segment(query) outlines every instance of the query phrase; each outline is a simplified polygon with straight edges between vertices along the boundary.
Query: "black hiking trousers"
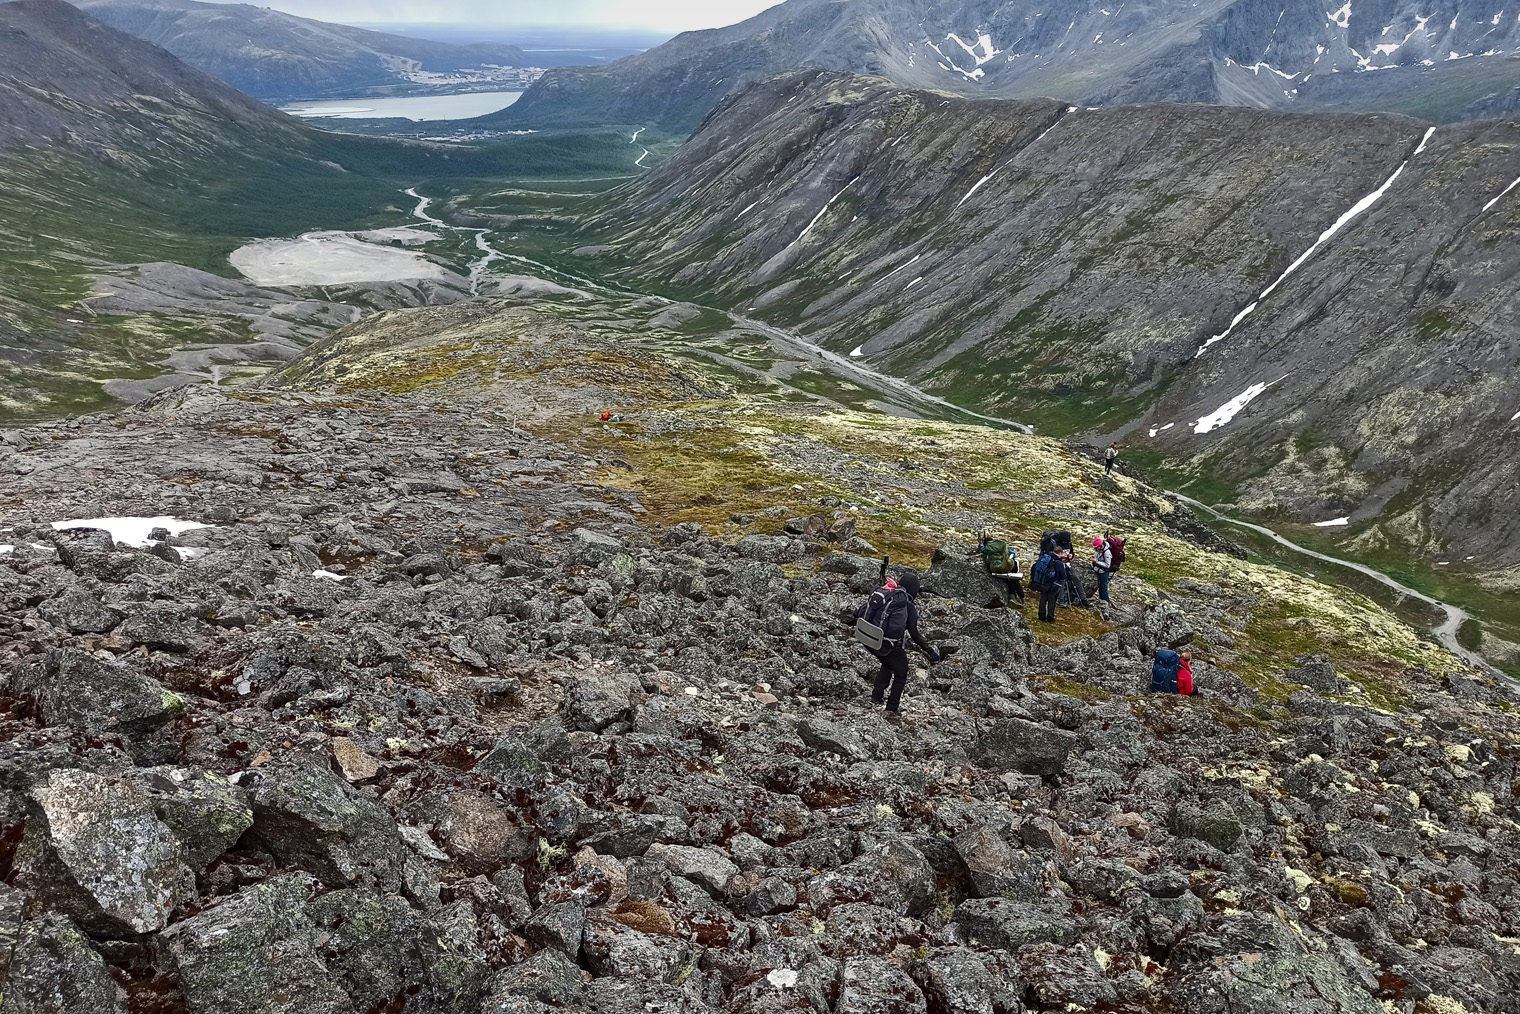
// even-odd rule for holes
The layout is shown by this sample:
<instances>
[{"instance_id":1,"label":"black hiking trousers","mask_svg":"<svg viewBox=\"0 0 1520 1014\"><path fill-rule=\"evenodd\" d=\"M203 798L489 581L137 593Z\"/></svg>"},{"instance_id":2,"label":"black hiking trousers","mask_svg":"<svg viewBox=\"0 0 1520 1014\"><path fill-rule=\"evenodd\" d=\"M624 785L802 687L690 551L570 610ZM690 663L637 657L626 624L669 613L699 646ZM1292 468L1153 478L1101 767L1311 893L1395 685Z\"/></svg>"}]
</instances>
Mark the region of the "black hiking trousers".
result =
<instances>
[{"instance_id":1,"label":"black hiking trousers","mask_svg":"<svg viewBox=\"0 0 1520 1014\"><path fill-rule=\"evenodd\" d=\"M904 644L888 648L885 654L878 656L881 660L881 666L875 681L872 697L873 703L885 703L888 712L897 712L908 680L909 662Z\"/></svg>"},{"instance_id":2,"label":"black hiking trousers","mask_svg":"<svg viewBox=\"0 0 1520 1014\"><path fill-rule=\"evenodd\" d=\"M1038 618L1043 621L1053 622L1056 617L1057 600L1059 596L1059 587L1053 585L1038 590L1040 597Z\"/></svg>"}]
</instances>

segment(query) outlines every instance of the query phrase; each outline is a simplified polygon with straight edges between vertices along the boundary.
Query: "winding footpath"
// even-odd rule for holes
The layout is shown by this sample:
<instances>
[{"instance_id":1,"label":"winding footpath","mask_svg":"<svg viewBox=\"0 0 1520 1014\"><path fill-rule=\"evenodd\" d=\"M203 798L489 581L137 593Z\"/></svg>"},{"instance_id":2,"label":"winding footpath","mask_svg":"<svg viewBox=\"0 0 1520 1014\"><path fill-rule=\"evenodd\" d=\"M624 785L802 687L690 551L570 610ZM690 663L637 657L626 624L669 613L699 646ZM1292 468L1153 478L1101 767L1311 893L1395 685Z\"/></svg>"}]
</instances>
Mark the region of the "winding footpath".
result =
<instances>
[{"instance_id":1,"label":"winding footpath","mask_svg":"<svg viewBox=\"0 0 1520 1014\"><path fill-rule=\"evenodd\" d=\"M1299 554L1360 573L1397 592L1402 596L1424 602L1443 611L1445 618L1432 632L1442 645L1454 654L1485 672L1495 674L1496 670L1479 655L1465 648L1458 642L1457 634L1464 622L1472 618L1471 614L1461 608L1441 601L1407 586L1381 572L1362 564L1327 555L1294 543L1269 528L1231 517L1201 502L1174 491L1167 491L1170 495L1197 511L1204 513L1223 523L1245 528L1263 535L1275 542Z\"/></svg>"}]
</instances>

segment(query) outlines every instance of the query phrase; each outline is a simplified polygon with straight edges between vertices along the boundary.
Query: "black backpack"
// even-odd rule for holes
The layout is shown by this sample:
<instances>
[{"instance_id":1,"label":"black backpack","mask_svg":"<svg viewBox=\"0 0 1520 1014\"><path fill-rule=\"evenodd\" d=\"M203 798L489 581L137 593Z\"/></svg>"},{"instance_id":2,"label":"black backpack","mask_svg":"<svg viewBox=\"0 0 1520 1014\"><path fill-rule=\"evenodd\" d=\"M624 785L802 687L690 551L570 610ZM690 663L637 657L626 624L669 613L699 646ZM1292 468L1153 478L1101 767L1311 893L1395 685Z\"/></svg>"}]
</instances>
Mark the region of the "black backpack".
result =
<instances>
[{"instance_id":1,"label":"black backpack","mask_svg":"<svg viewBox=\"0 0 1520 1014\"><path fill-rule=\"evenodd\" d=\"M912 598L904 588L884 586L872 592L856 625L856 639L873 651L880 651L889 646L899 646L905 641L912 602Z\"/></svg>"},{"instance_id":2,"label":"black backpack","mask_svg":"<svg viewBox=\"0 0 1520 1014\"><path fill-rule=\"evenodd\" d=\"M1059 530L1047 530L1042 534L1040 550L1041 554L1053 553L1058 548L1067 552L1073 552L1072 538L1069 531Z\"/></svg>"}]
</instances>

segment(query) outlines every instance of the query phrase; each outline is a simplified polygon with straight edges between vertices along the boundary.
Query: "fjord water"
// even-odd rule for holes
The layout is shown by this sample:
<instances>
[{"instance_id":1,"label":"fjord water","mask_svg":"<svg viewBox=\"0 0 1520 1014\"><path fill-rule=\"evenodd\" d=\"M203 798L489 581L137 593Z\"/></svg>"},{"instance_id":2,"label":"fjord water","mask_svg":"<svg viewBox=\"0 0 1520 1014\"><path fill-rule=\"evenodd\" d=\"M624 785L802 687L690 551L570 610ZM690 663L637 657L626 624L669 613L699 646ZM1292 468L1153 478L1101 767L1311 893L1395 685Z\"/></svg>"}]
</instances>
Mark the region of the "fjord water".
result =
<instances>
[{"instance_id":1,"label":"fjord water","mask_svg":"<svg viewBox=\"0 0 1520 1014\"><path fill-rule=\"evenodd\" d=\"M284 111L302 118L364 119L397 118L415 121L438 121L468 119L500 111L515 103L522 91L494 91L443 95L342 99L295 103L279 107Z\"/></svg>"}]
</instances>

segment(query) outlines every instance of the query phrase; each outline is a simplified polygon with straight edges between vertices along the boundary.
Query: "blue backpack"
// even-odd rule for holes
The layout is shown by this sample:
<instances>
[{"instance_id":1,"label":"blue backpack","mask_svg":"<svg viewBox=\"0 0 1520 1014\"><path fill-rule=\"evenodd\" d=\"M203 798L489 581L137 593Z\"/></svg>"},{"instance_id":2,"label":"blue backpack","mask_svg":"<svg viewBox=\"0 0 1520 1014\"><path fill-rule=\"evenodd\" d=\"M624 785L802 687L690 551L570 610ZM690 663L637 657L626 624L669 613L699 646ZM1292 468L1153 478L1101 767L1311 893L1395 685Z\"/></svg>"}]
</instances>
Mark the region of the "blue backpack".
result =
<instances>
[{"instance_id":1,"label":"blue backpack","mask_svg":"<svg viewBox=\"0 0 1520 1014\"><path fill-rule=\"evenodd\" d=\"M1178 652L1168 648L1157 649L1152 672L1150 692L1178 694L1178 674L1181 658Z\"/></svg>"},{"instance_id":2,"label":"blue backpack","mask_svg":"<svg viewBox=\"0 0 1520 1014\"><path fill-rule=\"evenodd\" d=\"M1035 564L1031 574L1031 588L1040 591L1050 590L1053 585L1052 572L1054 568L1054 558L1052 554L1046 553L1041 555Z\"/></svg>"}]
</instances>

